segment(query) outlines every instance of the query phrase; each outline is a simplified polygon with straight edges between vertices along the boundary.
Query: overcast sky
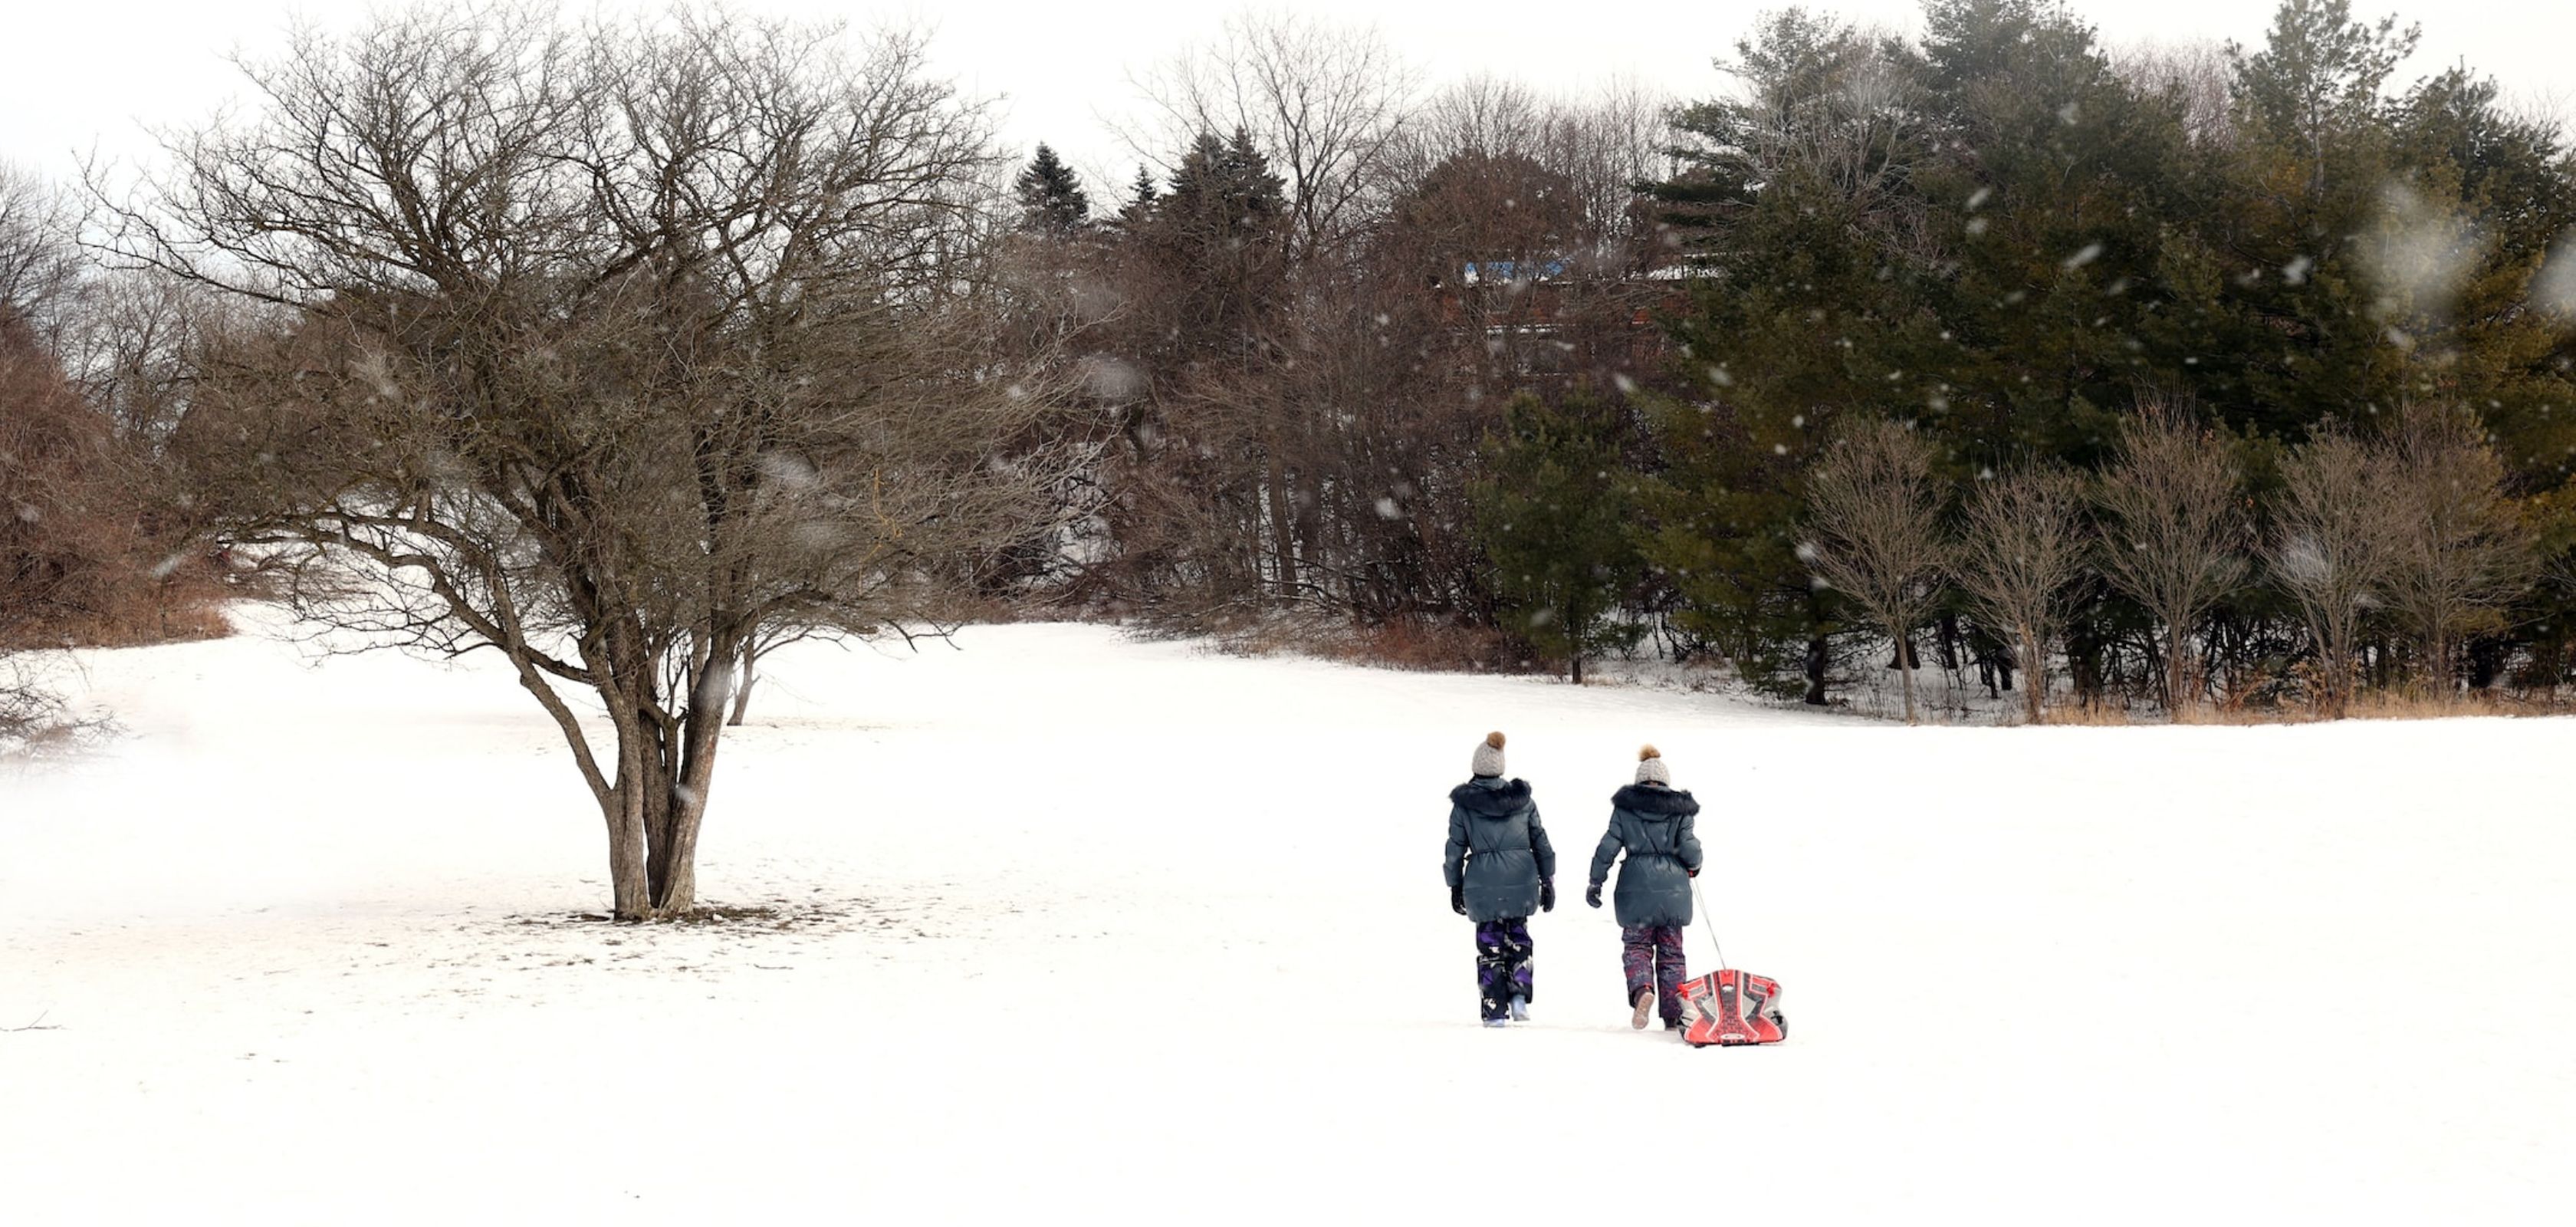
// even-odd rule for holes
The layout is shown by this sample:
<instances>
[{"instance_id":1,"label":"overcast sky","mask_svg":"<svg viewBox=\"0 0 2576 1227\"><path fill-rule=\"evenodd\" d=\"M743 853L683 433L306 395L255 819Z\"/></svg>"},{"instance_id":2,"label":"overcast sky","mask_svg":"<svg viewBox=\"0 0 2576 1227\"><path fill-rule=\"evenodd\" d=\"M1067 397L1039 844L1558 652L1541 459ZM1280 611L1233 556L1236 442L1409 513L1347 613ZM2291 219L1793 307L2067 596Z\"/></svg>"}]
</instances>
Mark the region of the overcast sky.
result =
<instances>
[{"instance_id":1,"label":"overcast sky","mask_svg":"<svg viewBox=\"0 0 2576 1227\"><path fill-rule=\"evenodd\" d=\"M236 92L237 75L225 56L273 52L293 13L343 25L371 6L340 0L19 0L9 21L10 65L0 76L0 158L50 175L72 175L76 148L131 161L151 149L143 125L199 123ZM737 0L739 10L874 22L915 21L931 27L934 63L970 93L1001 100L1003 137L1019 150L1047 140L1093 177L1123 184L1135 161L1103 121L1126 113L1136 98L1129 76L1216 38L1226 15L1245 9L1223 3L1123 3L1118 0L954 0L950 3L873 4L848 0ZM1353 0L1308 0L1268 8L1375 28L1431 86L1482 71L1573 94L1624 75L1680 97L1706 96L1724 87L1710 61L1727 53L1756 13L1779 4L1588 3L1583 0L1424 0L1390 5ZM2399 74L2409 80L2462 61L2499 79L2511 95L2576 119L2576 2L2557 0L2388 5L2358 0L2356 12L2373 18L2391 11L2424 27L2421 49ZM2072 7L2115 45L2151 39L2260 42L2273 8L2263 0L2076 0ZM1857 21L1915 28L1916 0L1836 0L1811 6Z\"/></svg>"}]
</instances>

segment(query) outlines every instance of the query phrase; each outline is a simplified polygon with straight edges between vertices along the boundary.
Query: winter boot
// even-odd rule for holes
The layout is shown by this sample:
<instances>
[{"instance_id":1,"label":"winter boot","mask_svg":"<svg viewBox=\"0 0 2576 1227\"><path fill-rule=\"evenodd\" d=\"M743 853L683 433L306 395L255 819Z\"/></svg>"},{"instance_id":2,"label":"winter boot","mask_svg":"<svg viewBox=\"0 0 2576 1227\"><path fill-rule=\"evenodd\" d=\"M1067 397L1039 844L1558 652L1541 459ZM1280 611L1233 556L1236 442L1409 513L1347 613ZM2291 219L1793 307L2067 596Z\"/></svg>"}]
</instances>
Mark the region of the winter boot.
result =
<instances>
[{"instance_id":1,"label":"winter boot","mask_svg":"<svg viewBox=\"0 0 2576 1227\"><path fill-rule=\"evenodd\" d=\"M1636 994L1631 1022L1632 1029L1642 1030L1646 1028L1655 1008L1655 996L1653 990L1647 989Z\"/></svg>"},{"instance_id":2,"label":"winter boot","mask_svg":"<svg viewBox=\"0 0 2576 1227\"><path fill-rule=\"evenodd\" d=\"M1519 996L1513 996L1508 1003L1508 1019L1513 1022L1528 1022L1529 1018L1526 998Z\"/></svg>"}]
</instances>

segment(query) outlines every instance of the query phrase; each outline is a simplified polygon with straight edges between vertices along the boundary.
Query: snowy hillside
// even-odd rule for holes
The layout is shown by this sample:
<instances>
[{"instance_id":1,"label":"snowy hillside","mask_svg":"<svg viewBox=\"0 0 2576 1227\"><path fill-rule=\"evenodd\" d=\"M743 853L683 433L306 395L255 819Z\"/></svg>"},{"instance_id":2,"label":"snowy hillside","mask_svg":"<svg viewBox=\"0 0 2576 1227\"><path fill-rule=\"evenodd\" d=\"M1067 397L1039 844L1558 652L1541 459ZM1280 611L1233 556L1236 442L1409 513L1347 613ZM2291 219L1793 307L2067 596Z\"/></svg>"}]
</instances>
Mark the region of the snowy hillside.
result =
<instances>
[{"instance_id":1,"label":"snowy hillside","mask_svg":"<svg viewBox=\"0 0 2576 1227\"><path fill-rule=\"evenodd\" d=\"M724 750L699 873L709 903L778 909L774 920L630 929L575 920L607 901L599 820L540 711L490 661L458 669L391 654L327 659L274 636L86 656L88 688L132 734L105 756L0 775L0 1209L8 1223L591 1221L631 1208L672 1221L1394 1221L1523 1224L1695 1221L2073 1223L2559 1223L2576 1197L2576 823L2576 726L2560 721L2220 728L1910 730L1669 693L1220 657L1085 626L983 628L918 653L806 646L781 660ZM1582 867L1642 739L1705 801L1706 888L1731 960L1782 980L1793 1037L1779 1048L1702 1052L1625 1026L1612 919L1580 904ZM1505 729L1561 853L1564 905L1537 920L1536 1022L1495 1032L1476 1026L1469 925L1447 911L1438 865L1447 790L1487 728Z\"/></svg>"}]
</instances>

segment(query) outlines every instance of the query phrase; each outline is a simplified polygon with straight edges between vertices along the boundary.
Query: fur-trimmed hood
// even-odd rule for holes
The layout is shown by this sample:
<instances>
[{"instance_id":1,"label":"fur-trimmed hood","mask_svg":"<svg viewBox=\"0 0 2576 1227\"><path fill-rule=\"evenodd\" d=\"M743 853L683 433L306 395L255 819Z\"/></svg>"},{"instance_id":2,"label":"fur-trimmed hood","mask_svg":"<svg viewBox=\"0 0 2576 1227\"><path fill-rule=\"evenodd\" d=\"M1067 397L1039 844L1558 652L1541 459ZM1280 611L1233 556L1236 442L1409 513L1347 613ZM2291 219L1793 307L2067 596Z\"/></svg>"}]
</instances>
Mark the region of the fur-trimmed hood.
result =
<instances>
[{"instance_id":1,"label":"fur-trimmed hood","mask_svg":"<svg viewBox=\"0 0 2576 1227\"><path fill-rule=\"evenodd\" d=\"M1665 818L1696 815L1701 808L1689 791L1653 785L1633 784L1619 788L1612 798L1614 806L1648 818Z\"/></svg>"},{"instance_id":2,"label":"fur-trimmed hood","mask_svg":"<svg viewBox=\"0 0 2576 1227\"><path fill-rule=\"evenodd\" d=\"M1533 788L1524 780L1515 778L1498 787L1475 782L1458 785L1449 793L1453 804L1478 817L1495 819L1506 818L1529 805Z\"/></svg>"}]
</instances>

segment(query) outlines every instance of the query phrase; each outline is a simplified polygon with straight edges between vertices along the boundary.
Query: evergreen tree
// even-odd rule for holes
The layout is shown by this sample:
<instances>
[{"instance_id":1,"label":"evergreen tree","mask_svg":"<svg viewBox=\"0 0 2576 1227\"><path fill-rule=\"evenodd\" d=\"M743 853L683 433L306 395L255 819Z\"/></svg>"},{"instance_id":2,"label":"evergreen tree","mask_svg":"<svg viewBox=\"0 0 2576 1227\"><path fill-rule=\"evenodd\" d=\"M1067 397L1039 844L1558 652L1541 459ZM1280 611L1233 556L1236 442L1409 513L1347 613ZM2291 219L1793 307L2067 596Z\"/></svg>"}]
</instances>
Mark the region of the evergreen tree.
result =
<instances>
[{"instance_id":1,"label":"evergreen tree","mask_svg":"<svg viewBox=\"0 0 2576 1227\"><path fill-rule=\"evenodd\" d=\"M1807 698L1821 702L1835 623L1794 557L1796 521L1822 433L1855 416L1909 421L1933 448L1937 476L1954 486L2037 463L2104 467L2143 400L2164 403L2243 443L2255 501L2279 493L2272 457L2334 420L2368 433L2408 400L2465 403L2479 414L2544 540L2575 542L2576 432L2576 330L2535 302L2535 279L2576 221L2576 165L2557 126L2507 114L2491 81L2453 70L2391 97L2388 84L2416 41L2412 29L2352 20L2350 0L2283 0L2262 48L2230 48L2230 111L2220 122L2175 78L2111 62L2091 28L2048 0L1929 0L1920 41L1879 39L1796 9L1764 18L1736 50L1742 94L1684 110L1682 172L1654 190L1701 273L1665 326L1694 394L1647 402L1658 464L1646 488L1645 555L1685 603L1675 620L1725 649L1756 683L1785 688L1803 656ZM2175 670L2133 655L2149 635L2224 663L2290 652L2303 636L2293 603L2277 587L2235 590L2179 628L2111 585L2068 611L2066 646L2079 691L2125 669L2132 680ZM2576 635L2576 586L2510 621ZM2488 642L2470 653L2491 666L2504 650Z\"/></svg>"},{"instance_id":2,"label":"evergreen tree","mask_svg":"<svg viewBox=\"0 0 2576 1227\"><path fill-rule=\"evenodd\" d=\"M1675 620L1720 648L1754 685L1794 693L1824 703L1830 637L1842 629L1797 556L1804 473L1831 424L1845 414L1910 415L1942 382L1887 378L1891 372L1925 372L1924 353L1945 343L1925 301L1932 265L1903 255L1906 237L1920 233L1912 181L1925 157L1913 66L1892 47L1842 25L1792 10L1770 16L1737 48L1747 96L1688 109L1680 125L1700 138L1681 175L1656 190L1679 234L1701 255L1688 306L1668 316L1668 332L1698 392L1646 402L1659 469L1644 493L1654 518L1643 545L1647 560L1685 602Z\"/></svg>"},{"instance_id":3,"label":"evergreen tree","mask_svg":"<svg viewBox=\"0 0 2576 1227\"><path fill-rule=\"evenodd\" d=\"M2117 417L2141 385L2168 385L2185 378L2200 322L2159 275L2173 214L2192 207L2175 192L2188 156L2178 102L2140 96L2115 74L2090 29L2058 7L2029 0L1937 0L1928 6L1923 58L1924 108L1940 154L1923 159L1914 174L1926 229L1936 244L1921 275L1925 309L1939 320L1934 341L1888 372L1892 382L1915 392L1923 428L1942 443L1944 461L1958 476L2013 468L2034 455L2094 461L2105 452Z\"/></svg>"},{"instance_id":4,"label":"evergreen tree","mask_svg":"<svg viewBox=\"0 0 2576 1227\"><path fill-rule=\"evenodd\" d=\"M1240 361L1261 345L1269 312L1284 299L1283 273L1284 205L1281 181L1268 170L1266 160L1240 131L1232 143L1203 133L1179 162L1170 178L1170 191L1155 201L1140 235L1150 247L1150 259L1166 270L1171 288L1169 302L1183 322L1178 341L1186 349L1215 351Z\"/></svg>"},{"instance_id":5,"label":"evergreen tree","mask_svg":"<svg viewBox=\"0 0 2576 1227\"><path fill-rule=\"evenodd\" d=\"M2330 149L2348 134L2371 129L2383 110L2382 87L2399 63L2411 54L2421 34L2418 25L2398 31L2395 16L2383 18L2375 27L2351 20L2351 0L2283 0L2262 50L2249 54L2233 43L2228 50L2238 69L2232 92L2239 109L2255 127L2288 145L2302 159L2311 195L2324 191L2330 168Z\"/></svg>"},{"instance_id":6,"label":"evergreen tree","mask_svg":"<svg viewBox=\"0 0 2576 1227\"><path fill-rule=\"evenodd\" d=\"M1127 199L1119 209L1116 224L1119 228L1132 231L1144 226L1152 216L1161 197L1158 185L1146 166L1139 164L1135 178L1129 186Z\"/></svg>"},{"instance_id":7,"label":"evergreen tree","mask_svg":"<svg viewBox=\"0 0 2576 1227\"><path fill-rule=\"evenodd\" d=\"M1160 204L1167 211L1183 213L1202 234L1234 239L1260 234L1277 228L1285 210L1283 181L1270 171L1266 156L1254 145L1245 129L1237 128L1229 141L1203 132L1171 175L1169 194Z\"/></svg>"},{"instance_id":8,"label":"evergreen tree","mask_svg":"<svg viewBox=\"0 0 2576 1227\"><path fill-rule=\"evenodd\" d=\"M1488 437L1484 450L1486 474L1470 492L1483 544L1495 570L1493 586L1513 626L1544 654L1566 658L1573 683L1581 684L1585 656L1635 647L1638 630L1614 618L1639 581L1644 567L1632 535L1638 503L1638 482L1622 462L1625 416L1586 395L1553 405L1526 394L1507 406L1502 434Z\"/></svg>"},{"instance_id":9,"label":"evergreen tree","mask_svg":"<svg viewBox=\"0 0 2576 1227\"><path fill-rule=\"evenodd\" d=\"M1088 224L1090 204L1076 173L1062 162L1050 147L1040 142L1029 165L1015 179L1015 194L1020 213L1021 230L1061 237L1075 233Z\"/></svg>"}]
</instances>

